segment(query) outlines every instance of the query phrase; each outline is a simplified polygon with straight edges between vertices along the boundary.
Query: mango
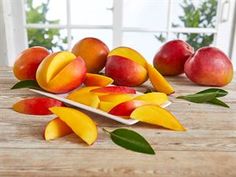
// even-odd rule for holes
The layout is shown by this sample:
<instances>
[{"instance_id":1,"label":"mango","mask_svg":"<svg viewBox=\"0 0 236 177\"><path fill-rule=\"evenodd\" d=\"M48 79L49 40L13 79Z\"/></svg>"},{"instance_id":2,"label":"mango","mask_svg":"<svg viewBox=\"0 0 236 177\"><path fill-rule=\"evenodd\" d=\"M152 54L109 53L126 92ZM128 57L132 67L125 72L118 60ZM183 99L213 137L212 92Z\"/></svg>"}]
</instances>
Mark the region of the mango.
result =
<instances>
[{"instance_id":1,"label":"mango","mask_svg":"<svg viewBox=\"0 0 236 177\"><path fill-rule=\"evenodd\" d=\"M20 80L36 80L36 72L39 65L43 60L44 58L50 54L50 53L46 48L38 46L34 46L34 47L29 48L22 51L16 59L13 68L13 72L16 78Z\"/></svg>"},{"instance_id":2,"label":"mango","mask_svg":"<svg viewBox=\"0 0 236 177\"><path fill-rule=\"evenodd\" d=\"M98 135L97 128L95 124L91 118L85 114L75 109L66 107L53 107L49 109L51 110L50 111L57 115L60 119L70 127L74 133L78 136L85 142L89 145L93 144L96 140Z\"/></svg>"},{"instance_id":3,"label":"mango","mask_svg":"<svg viewBox=\"0 0 236 177\"><path fill-rule=\"evenodd\" d=\"M36 79L41 88L42 88L47 91L54 93L65 93L70 91L80 86L84 80L85 79L86 69L85 63L81 57L77 57L73 54L69 52L63 51L64 52L60 52L54 53L46 57L40 64L37 70L36 75Z\"/></svg>"},{"instance_id":4,"label":"mango","mask_svg":"<svg viewBox=\"0 0 236 177\"><path fill-rule=\"evenodd\" d=\"M113 83L113 79L109 77L97 74L87 73L86 76L84 83L85 86L98 86L103 87L109 85Z\"/></svg>"},{"instance_id":5,"label":"mango","mask_svg":"<svg viewBox=\"0 0 236 177\"><path fill-rule=\"evenodd\" d=\"M43 97L32 97L34 98L30 98L22 100L18 102L13 105L13 110L20 113L34 115L48 115L52 114L50 110L48 109L51 107L57 106L61 106L65 105L61 102L57 100L51 98Z\"/></svg>"},{"instance_id":6,"label":"mango","mask_svg":"<svg viewBox=\"0 0 236 177\"><path fill-rule=\"evenodd\" d=\"M105 75L112 78L114 80L114 84L117 85L133 87L135 86L139 86L147 80L147 71L145 67L140 64L135 62L132 60L131 59L116 55L112 55L108 57L105 68Z\"/></svg>"},{"instance_id":7,"label":"mango","mask_svg":"<svg viewBox=\"0 0 236 177\"><path fill-rule=\"evenodd\" d=\"M86 64L87 70L90 73L97 73L104 68L107 58L108 52L109 54L109 49L105 43L100 40L96 38L90 37L88 37L81 40L74 45L72 49L72 53L74 53L77 57L80 56L84 60Z\"/></svg>"},{"instance_id":8,"label":"mango","mask_svg":"<svg viewBox=\"0 0 236 177\"><path fill-rule=\"evenodd\" d=\"M47 124L44 132L44 136L45 140L52 140L71 134L73 132L70 127L59 118L57 117L52 120Z\"/></svg>"},{"instance_id":9,"label":"mango","mask_svg":"<svg viewBox=\"0 0 236 177\"><path fill-rule=\"evenodd\" d=\"M101 101L100 101L99 105L99 109L105 112L109 112L112 108L119 104L120 103L115 102Z\"/></svg>"},{"instance_id":10,"label":"mango","mask_svg":"<svg viewBox=\"0 0 236 177\"><path fill-rule=\"evenodd\" d=\"M91 90L91 92L99 95L117 94L135 94L136 92L136 90L132 88L121 86L105 86L107 87L103 87Z\"/></svg>"},{"instance_id":11,"label":"mango","mask_svg":"<svg viewBox=\"0 0 236 177\"><path fill-rule=\"evenodd\" d=\"M130 117L133 119L150 124L161 126L165 128L177 131L185 131L185 129L176 118L174 115L165 109L160 107L156 105L145 105L137 108L131 113Z\"/></svg>"},{"instance_id":12,"label":"mango","mask_svg":"<svg viewBox=\"0 0 236 177\"><path fill-rule=\"evenodd\" d=\"M164 77L151 65L149 63L147 66L148 71L148 75L151 82L156 91L162 92L167 94L168 95L174 93L174 89Z\"/></svg>"},{"instance_id":13,"label":"mango","mask_svg":"<svg viewBox=\"0 0 236 177\"><path fill-rule=\"evenodd\" d=\"M166 102L167 100L168 102L168 98L166 94L161 92L150 92L152 93L148 93L141 95L140 95L134 98L134 100L138 100L148 102L151 104L155 104L160 105Z\"/></svg>"},{"instance_id":14,"label":"mango","mask_svg":"<svg viewBox=\"0 0 236 177\"><path fill-rule=\"evenodd\" d=\"M73 101L89 106L94 108L98 108L99 104L100 101L98 96L96 94L92 93L85 93L83 94L78 94L75 96L71 95L70 94L67 98Z\"/></svg>"},{"instance_id":15,"label":"mango","mask_svg":"<svg viewBox=\"0 0 236 177\"><path fill-rule=\"evenodd\" d=\"M137 108L143 105L148 104L150 103L142 101L136 100L133 100L129 101L123 102L117 105L110 110L109 113L117 116L125 116L125 118L129 118L130 114Z\"/></svg>"}]
</instances>

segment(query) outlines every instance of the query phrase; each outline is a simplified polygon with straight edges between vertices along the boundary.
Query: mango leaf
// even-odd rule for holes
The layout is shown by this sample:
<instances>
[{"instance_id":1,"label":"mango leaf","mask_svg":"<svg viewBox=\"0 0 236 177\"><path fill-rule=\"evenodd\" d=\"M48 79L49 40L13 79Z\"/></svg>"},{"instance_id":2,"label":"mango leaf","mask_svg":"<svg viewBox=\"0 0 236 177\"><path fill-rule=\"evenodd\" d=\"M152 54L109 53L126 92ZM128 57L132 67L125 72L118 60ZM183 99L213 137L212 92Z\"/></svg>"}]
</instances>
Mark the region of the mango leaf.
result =
<instances>
[{"instance_id":1,"label":"mango leaf","mask_svg":"<svg viewBox=\"0 0 236 177\"><path fill-rule=\"evenodd\" d=\"M196 93L196 94L205 93L211 93L216 92L216 94L217 92L216 97L222 97L227 95L228 93L228 92L222 89L214 88L210 88Z\"/></svg>"},{"instance_id":2,"label":"mango leaf","mask_svg":"<svg viewBox=\"0 0 236 177\"><path fill-rule=\"evenodd\" d=\"M36 80L23 80L21 81L20 81L14 85L11 89L15 89L26 88L30 88L41 89Z\"/></svg>"},{"instance_id":3,"label":"mango leaf","mask_svg":"<svg viewBox=\"0 0 236 177\"><path fill-rule=\"evenodd\" d=\"M211 100L207 102L207 103L216 105L225 107L230 108L230 106L225 103L217 98L215 98Z\"/></svg>"},{"instance_id":4,"label":"mango leaf","mask_svg":"<svg viewBox=\"0 0 236 177\"><path fill-rule=\"evenodd\" d=\"M111 135L110 136L113 142L118 145L126 149L131 150L137 152L154 155L155 153L155 152L149 143L139 134L134 131L128 129L120 128L122 129L117 129L111 132L110 132L103 128L103 132L104 131Z\"/></svg>"},{"instance_id":5,"label":"mango leaf","mask_svg":"<svg viewBox=\"0 0 236 177\"><path fill-rule=\"evenodd\" d=\"M198 103L204 103L214 99L216 97L217 93L215 92L211 92L209 93L202 93L194 94L183 96L179 96L176 98L180 99L184 99L191 102Z\"/></svg>"},{"instance_id":6,"label":"mango leaf","mask_svg":"<svg viewBox=\"0 0 236 177\"><path fill-rule=\"evenodd\" d=\"M218 97L222 97L228 94L228 92L222 89L214 88L210 88L196 93L196 94L187 95L185 96L180 96L176 98L184 99L191 102L198 103L207 103L211 104L225 107L229 108L229 106L225 103L217 98Z\"/></svg>"}]
</instances>

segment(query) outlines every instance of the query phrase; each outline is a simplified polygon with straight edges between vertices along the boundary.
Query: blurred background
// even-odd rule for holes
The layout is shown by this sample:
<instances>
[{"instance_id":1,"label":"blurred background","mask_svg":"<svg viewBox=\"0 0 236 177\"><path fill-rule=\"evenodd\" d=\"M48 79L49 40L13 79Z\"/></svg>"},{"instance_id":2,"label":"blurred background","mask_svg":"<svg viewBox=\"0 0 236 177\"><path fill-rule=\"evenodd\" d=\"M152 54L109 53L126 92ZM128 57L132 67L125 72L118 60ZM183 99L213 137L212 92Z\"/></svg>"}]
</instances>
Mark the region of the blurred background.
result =
<instances>
[{"instance_id":1,"label":"blurred background","mask_svg":"<svg viewBox=\"0 0 236 177\"><path fill-rule=\"evenodd\" d=\"M0 66L12 66L17 55L25 48L37 45L43 46L53 51L66 50L70 50L76 42L85 37L96 37L102 40L108 45L110 49L121 45L131 47L137 50L150 62L161 45L165 42L177 38L185 40L193 46L195 50L203 46L209 45L218 47L228 54L232 59L235 67L236 63L236 0L0 0L0 43L1 47L0 52Z\"/></svg>"}]
</instances>

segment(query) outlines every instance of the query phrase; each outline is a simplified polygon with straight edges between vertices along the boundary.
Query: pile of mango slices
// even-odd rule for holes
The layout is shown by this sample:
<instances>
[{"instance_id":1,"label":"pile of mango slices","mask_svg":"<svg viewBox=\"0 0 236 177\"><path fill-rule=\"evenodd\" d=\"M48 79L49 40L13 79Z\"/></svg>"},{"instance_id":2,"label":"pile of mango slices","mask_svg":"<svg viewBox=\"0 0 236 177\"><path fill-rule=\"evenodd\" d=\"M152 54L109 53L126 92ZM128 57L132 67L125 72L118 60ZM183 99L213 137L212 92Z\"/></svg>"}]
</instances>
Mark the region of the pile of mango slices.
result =
<instances>
[{"instance_id":1,"label":"pile of mango slices","mask_svg":"<svg viewBox=\"0 0 236 177\"><path fill-rule=\"evenodd\" d=\"M86 73L86 78L83 86L75 90L68 94L66 98L73 101L98 109L113 115L119 116L125 119L133 119L142 122L163 127L169 129L177 131L185 131L185 129L176 118L174 115L167 110L161 107L164 104L168 101L168 95L162 92L152 92L143 94L137 93L134 88L110 85L114 81L110 78L102 75ZM91 117L76 109L67 107L60 101L44 97L34 97L36 98L31 98L20 101L12 106L15 111L27 114L40 115L47 115L52 113L56 115L57 117L50 121L46 126L44 133L45 140L51 140L59 138L74 132L77 135L85 142L89 145L93 144L96 141L98 133L96 124Z\"/></svg>"}]
</instances>

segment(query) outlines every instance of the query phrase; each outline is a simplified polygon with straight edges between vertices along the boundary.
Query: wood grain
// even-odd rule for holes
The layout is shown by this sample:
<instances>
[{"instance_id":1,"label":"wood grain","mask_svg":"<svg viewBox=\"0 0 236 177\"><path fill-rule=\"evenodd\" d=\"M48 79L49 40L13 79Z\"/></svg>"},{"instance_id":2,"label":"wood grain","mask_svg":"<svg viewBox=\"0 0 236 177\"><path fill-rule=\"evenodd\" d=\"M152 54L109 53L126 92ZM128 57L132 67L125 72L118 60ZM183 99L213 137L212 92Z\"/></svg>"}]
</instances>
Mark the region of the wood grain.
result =
<instances>
[{"instance_id":1,"label":"wood grain","mask_svg":"<svg viewBox=\"0 0 236 177\"><path fill-rule=\"evenodd\" d=\"M98 125L99 135L97 142L93 146L89 147L82 142L79 138L72 134L54 141L46 142L43 138L43 130L48 121L55 117L54 115L48 116L36 116L26 115L14 112L11 108L16 101L37 95L31 93L26 89L12 90L8 89L13 86L17 81L14 77L10 68L5 67L0 69L0 172L0 176L44 176L48 177L55 176L100 176L104 177L119 176L136 176L187 177L236 177L236 171L235 167L236 161L236 81L234 80L231 84L223 88L229 91L229 95L222 99L230 105L231 109L204 104L196 104L177 99L174 97L184 94L193 93L207 88L194 85L182 75L175 78L167 78L172 84L177 92L169 98L173 103L168 109L174 113L180 121L188 130L187 132L175 132L141 123L129 127L97 115L88 113L95 121ZM107 135L102 131L102 127L112 130L120 127L124 127L132 129L143 135L151 144L157 153L155 156L145 155L125 150L113 144ZM148 81L142 89L150 86Z\"/></svg>"}]
</instances>

